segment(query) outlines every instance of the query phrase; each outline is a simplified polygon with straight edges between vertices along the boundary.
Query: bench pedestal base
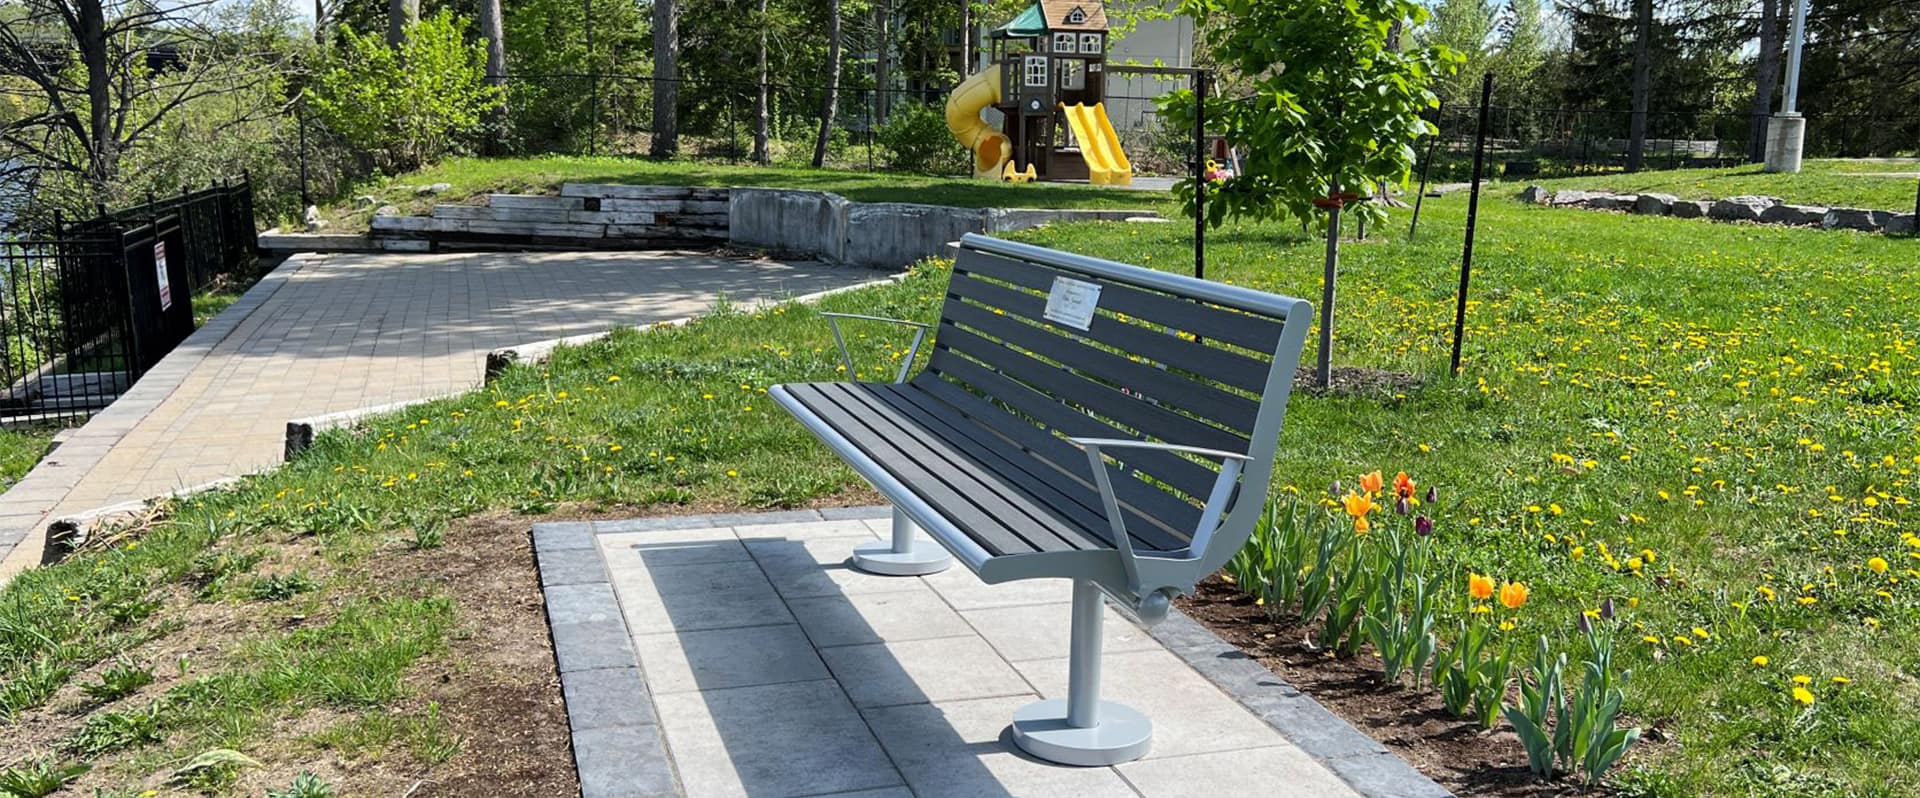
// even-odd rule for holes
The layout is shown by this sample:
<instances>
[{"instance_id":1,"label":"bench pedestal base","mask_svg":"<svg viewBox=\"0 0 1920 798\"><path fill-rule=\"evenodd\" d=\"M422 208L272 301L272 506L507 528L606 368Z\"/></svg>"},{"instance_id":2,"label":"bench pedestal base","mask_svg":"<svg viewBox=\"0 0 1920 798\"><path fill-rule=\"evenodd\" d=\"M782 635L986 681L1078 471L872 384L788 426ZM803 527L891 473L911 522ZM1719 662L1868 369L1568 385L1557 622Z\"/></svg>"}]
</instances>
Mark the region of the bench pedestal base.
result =
<instances>
[{"instance_id":1,"label":"bench pedestal base","mask_svg":"<svg viewBox=\"0 0 1920 798\"><path fill-rule=\"evenodd\" d=\"M1123 704L1101 700L1097 707L1098 722L1089 727L1075 727L1068 723L1068 700L1054 699L1029 704L1015 712L1012 727L1013 741L1024 751L1038 758L1060 764L1090 767L1115 765L1143 757L1152 746L1152 722L1145 715Z\"/></svg>"},{"instance_id":2,"label":"bench pedestal base","mask_svg":"<svg viewBox=\"0 0 1920 798\"><path fill-rule=\"evenodd\" d=\"M1105 602L1101 589L1090 580L1076 579L1073 586L1068 693L1066 698L1039 701L1016 710L1011 728L1013 742L1022 750L1038 758L1060 764L1091 767L1113 765L1137 759L1149 752L1153 724L1143 713L1123 704L1100 699L1101 663Z\"/></svg>"},{"instance_id":3,"label":"bench pedestal base","mask_svg":"<svg viewBox=\"0 0 1920 798\"><path fill-rule=\"evenodd\" d=\"M867 543L855 547L851 563L857 570L878 575L899 576L912 576L936 573L951 567L952 560L945 548L931 539L920 536L918 527L899 508L894 511L891 541Z\"/></svg>"}]
</instances>

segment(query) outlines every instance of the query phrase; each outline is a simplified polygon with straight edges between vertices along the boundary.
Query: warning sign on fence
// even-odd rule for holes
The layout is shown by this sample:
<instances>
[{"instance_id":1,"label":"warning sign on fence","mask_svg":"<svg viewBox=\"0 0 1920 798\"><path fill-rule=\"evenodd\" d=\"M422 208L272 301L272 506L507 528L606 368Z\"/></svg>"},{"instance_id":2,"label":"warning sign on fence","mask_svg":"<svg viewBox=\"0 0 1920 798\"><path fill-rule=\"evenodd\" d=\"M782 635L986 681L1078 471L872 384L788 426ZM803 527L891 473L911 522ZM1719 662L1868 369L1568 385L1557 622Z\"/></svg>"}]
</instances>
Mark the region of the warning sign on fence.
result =
<instances>
[{"instance_id":1,"label":"warning sign on fence","mask_svg":"<svg viewBox=\"0 0 1920 798\"><path fill-rule=\"evenodd\" d=\"M154 244L154 256L157 279L159 301L161 310L165 311L171 308L171 296L167 265L165 241L159 241Z\"/></svg>"}]
</instances>

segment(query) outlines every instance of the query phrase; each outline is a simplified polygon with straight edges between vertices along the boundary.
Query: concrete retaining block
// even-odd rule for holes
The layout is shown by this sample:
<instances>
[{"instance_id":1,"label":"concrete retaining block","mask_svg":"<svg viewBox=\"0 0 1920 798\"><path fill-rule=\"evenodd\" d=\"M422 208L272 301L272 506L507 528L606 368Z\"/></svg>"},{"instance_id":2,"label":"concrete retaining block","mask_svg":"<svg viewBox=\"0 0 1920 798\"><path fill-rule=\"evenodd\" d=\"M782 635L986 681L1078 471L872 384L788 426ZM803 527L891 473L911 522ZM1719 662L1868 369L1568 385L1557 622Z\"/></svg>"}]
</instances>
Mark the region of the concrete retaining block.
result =
<instances>
[{"instance_id":1,"label":"concrete retaining block","mask_svg":"<svg viewBox=\"0 0 1920 798\"><path fill-rule=\"evenodd\" d=\"M561 186L560 196L583 198L618 199L672 199L725 202L729 200L731 189L726 188L641 185L566 183Z\"/></svg>"},{"instance_id":2,"label":"concrete retaining block","mask_svg":"<svg viewBox=\"0 0 1920 798\"><path fill-rule=\"evenodd\" d=\"M346 234L285 233L275 228L258 235L257 246L263 250L283 253L306 252L361 252L376 249L366 235Z\"/></svg>"},{"instance_id":3,"label":"concrete retaining block","mask_svg":"<svg viewBox=\"0 0 1920 798\"><path fill-rule=\"evenodd\" d=\"M430 252L432 242L424 239L404 239L384 238L378 240L377 245L380 250L391 252Z\"/></svg>"},{"instance_id":4,"label":"concrete retaining block","mask_svg":"<svg viewBox=\"0 0 1920 798\"><path fill-rule=\"evenodd\" d=\"M986 210L986 221L987 233L1001 233L1018 231L1055 223L1102 221L1134 221L1138 220L1165 221L1158 213L1148 210L1056 209L991 208Z\"/></svg>"},{"instance_id":5,"label":"concrete retaining block","mask_svg":"<svg viewBox=\"0 0 1920 798\"><path fill-rule=\"evenodd\" d=\"M487 203L489 207L505 209L543 210L555 210L562 211L584 209L582 198L544 195L488 194Z\"/></svg>"},{"instance_id":6,"label":"concrete retaining block","mask_svg":"<svg viewBox=\"0 0 1920 798\"><path fill-rule=\"evenodd\" d=\"M799 253L833 262L845 262L848 234L848 201L838 195L817 191L755 188L740 188L730 191L727 238L730 242L743 247L781 253Z\"/></svg>"},{"instance_id":7,"label":"concrete retaining block","mask_svg":"<svg viewBox=\"0 0 1920 798\"><path fill-rule=\"evenodd\" d=\"M943 254L945 244L969 232L982 233L987 232L987 214L984 210L906 203L854 203L848 208L847 227L848 234L844 262L869 267L893 268Z\"/></svg>"},{"instance_id":8,"label":"concrete retaining block","mask_svg":"<svg viewBox=\"0 0 1920 798\"><path fill-rule=\"evenodd\" d=\"M606 225L517 222L465 222L464 232L478 234L540 236L544 237L596 239L606 237Z\"/></svg>"},{"instance_id":9,"label":"concrete retaining block","mask_svg":"<svg viewBox=\"0 0 1920 798\"><path fill-rule=\"evenodd\" d=\"M674 198L656 199L631 199L611 198L599 201L599 209L603 211L726 215L729 211L729 201L695 200Z\"/></svg>"},{"instance_id":10,"label":"concrete retaining block","mask_svg":"<svg viewBox=\"0 0 1920 798\"><path fill-rule=\"evenodd\" d=\"M570 211L563 221L579 224L636 225L651 225L657 221L657 214L649 212Z\"/></svg>"}]
</instances>

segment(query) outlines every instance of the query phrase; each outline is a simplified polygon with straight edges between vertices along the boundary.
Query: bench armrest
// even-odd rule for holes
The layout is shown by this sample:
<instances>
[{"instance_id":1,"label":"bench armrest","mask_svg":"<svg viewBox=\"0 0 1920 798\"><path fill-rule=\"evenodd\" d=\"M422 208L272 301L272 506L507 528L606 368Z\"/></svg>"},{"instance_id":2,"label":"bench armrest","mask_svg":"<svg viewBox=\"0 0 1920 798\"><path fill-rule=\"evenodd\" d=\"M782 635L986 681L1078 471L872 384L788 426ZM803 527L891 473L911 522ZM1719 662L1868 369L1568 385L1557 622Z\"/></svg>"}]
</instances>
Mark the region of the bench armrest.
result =
<instances>
[{"instance_id":1,"label":"bench armrest","mask_svg":"<svg viewBox=\"0 0 1920 798\"><path fill-rule=\"evenodd\" d=\"M1068 437L1069 441L1087 453L1094 480L1101 494L1105 513L1133 589L1137 591L1158 588L1141 584L1138 557L1133 550L1116 494L1103 458L1103 449L1114 448L1145 449L1189 454L1221 460L1222 465L1188 549L1188 559L1197 560L1203 556L1243 467L1251 458L1245 454L1193 446L1127 439Z\"/></svg>"},{"instance_id":2,"label":"bench armrest","mask_svg":"<svg viewBox=\"0 0 1920 798\"><path fill-rule=\"evenodd\" d=\"M894 382L904 382L927 332L930 327L926 324L914 321L859 314L828 312L821 312L820 315L827 318L832 333L843 360L843 364L849 378L853 377L855 369L848 348L845 343L839 328L838 321L842 319L882 322L916 328L908 354L904 360Z\"/></svg>"}]
</instances>

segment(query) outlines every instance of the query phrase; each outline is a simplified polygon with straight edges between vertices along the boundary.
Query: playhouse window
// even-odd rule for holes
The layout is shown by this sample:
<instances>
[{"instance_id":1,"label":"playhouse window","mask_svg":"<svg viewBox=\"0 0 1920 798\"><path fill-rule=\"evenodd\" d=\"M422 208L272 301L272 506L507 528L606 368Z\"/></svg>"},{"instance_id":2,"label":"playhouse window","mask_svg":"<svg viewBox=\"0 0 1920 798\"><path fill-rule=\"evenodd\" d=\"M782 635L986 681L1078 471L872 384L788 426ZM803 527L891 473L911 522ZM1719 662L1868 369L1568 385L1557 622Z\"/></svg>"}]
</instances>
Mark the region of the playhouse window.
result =
<instances>
[{"instance_id":1,"label":"playhouse window","mask_svg":"<svg viewBox=\"0 0 1920 798\"><path fill-rule=\"evenodd\" d=\"M1101 52L1102 48L1100 34L1094 33L1084 33L1079 35L1079 52L1085 54L1096 54Z\"/></svg>"},{"instance_id":2,"label":"playhouse window","mask_svg":"<svg viewBox=\"0 0 1920 798\"><path fill-rule=\"evenodd\" d=\"M1085 24L1087 16L1082 7L1075 6L1067 15L1065 19L1066 24Z\"/></svg>"},{"instance_id":3,"label":"playhouse window","mask_svg":"<svg viewBox=\"0 0 1920 798\"><path fill-rule=\"evenodd\" d=\"M1044 56L1026 56L1023 60L1023 85L1029 87L1044 87L1049 85L1049 59Z\"/></svg>"},{"instance_id":4,"label":"playhouse window","mask_svg":"<svg viewBox=\"0 0 1920 798\"><path fill-rule=\"evenodd\" d=\"M1056 33L1053 40L1052 49L1054 53L1076 53L1076 39L1074 34L1070 33Z\"/></svg>"},{"instance_id":5,"label":"playhouse window","mask_svg":"<svg viewBox=\"0 0 1920 798\"><path fill-rule=\"evenodd\" d=\"M1084 90L1086 86L1085 77L1086 62L1079 59L1056 59L1060 77L1060 89L1071 91Z\"/></svg>"}]
</instances>

